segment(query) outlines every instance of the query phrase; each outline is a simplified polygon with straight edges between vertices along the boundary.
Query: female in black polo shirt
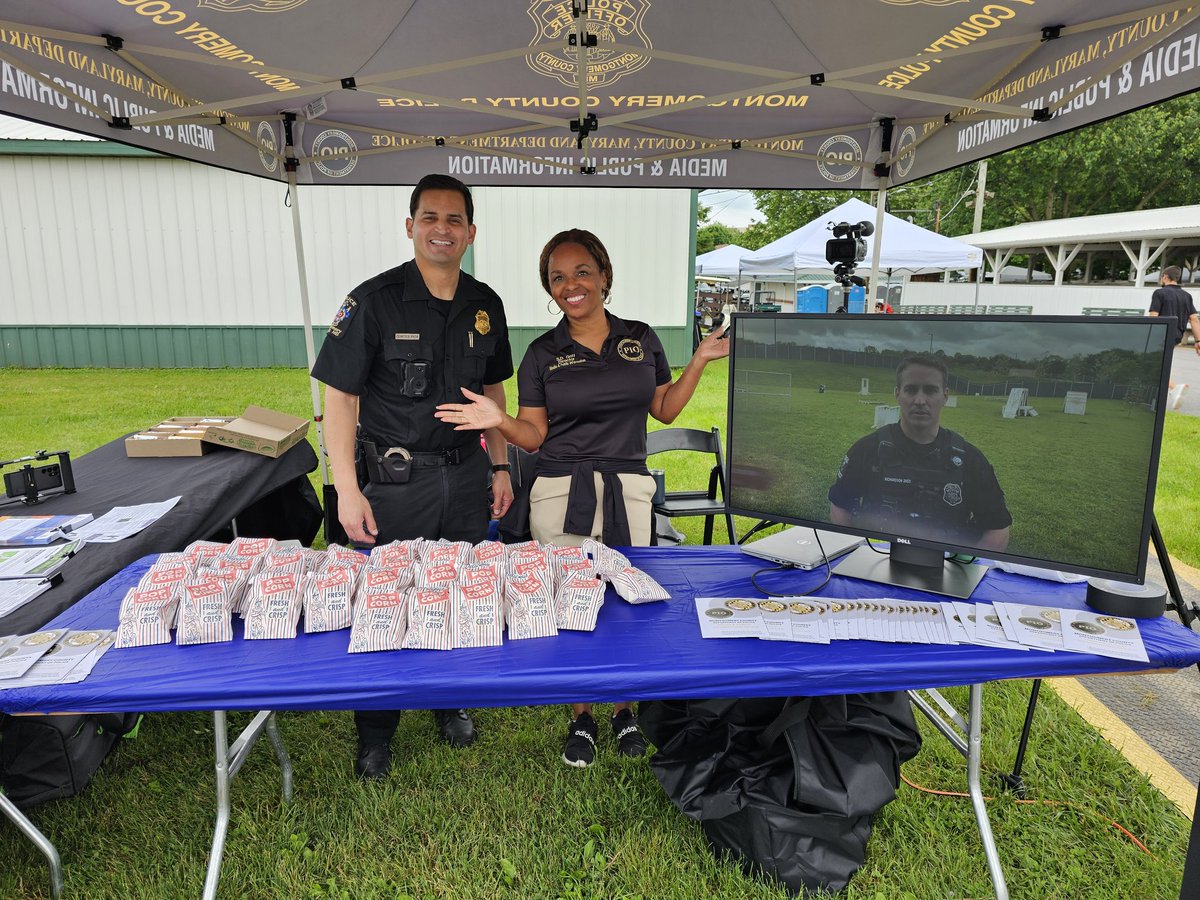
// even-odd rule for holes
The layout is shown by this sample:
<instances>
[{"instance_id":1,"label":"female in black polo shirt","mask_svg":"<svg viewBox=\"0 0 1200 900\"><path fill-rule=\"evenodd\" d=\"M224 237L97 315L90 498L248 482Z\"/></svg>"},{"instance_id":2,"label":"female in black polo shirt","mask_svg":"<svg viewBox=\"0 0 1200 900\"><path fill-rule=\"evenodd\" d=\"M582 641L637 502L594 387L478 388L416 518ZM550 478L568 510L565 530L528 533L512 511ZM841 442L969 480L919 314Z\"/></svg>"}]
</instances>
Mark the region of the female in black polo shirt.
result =
<instances>
[{"instance_id":1,"label":"female in black polo shirt","mask_svg":"<svg viewBox=\"0 0 1200 900\"><path fill-rule=\"evenodd\" d=\"M716 329L701 343L678 379L673 382L662 344L646 323L623 320L605 310L614 275L607 250L593 233L575 228L555 235L545 246L540 257L540 282L564 315L558 325L531 343L518 370L518 416L510 417L484 396L463 389L470 403L439 405L436 417L461 429L499 428L508 441L528 451L539 450L531 496L530 523L533 537L544 544L577 545L590 536L612 546L649 545L653 523L651 500L655 485L646 468L646 414L666 424L672 423L690 399L708 362L728 355L728 341L722 340L723 329ZM563 758L569 765L586 766L592 762L597 729L588 704L576 704ZM622 755L640 756L646 751L630 703L617 703L612 725Z\"/></svg>"}]
</instances>

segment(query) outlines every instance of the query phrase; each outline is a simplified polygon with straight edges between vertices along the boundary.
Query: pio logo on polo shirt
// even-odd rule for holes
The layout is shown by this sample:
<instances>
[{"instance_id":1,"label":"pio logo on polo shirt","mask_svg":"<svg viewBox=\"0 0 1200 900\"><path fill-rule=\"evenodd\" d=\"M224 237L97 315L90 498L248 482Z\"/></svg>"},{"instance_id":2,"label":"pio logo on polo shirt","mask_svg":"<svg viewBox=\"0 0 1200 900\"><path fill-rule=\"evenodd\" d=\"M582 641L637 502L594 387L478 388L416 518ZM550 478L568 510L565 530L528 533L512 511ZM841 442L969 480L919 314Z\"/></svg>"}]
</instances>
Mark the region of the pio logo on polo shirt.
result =
<instances>
[{"instance_id":1,"label":"pio logo on polo shirt","mask_svg":"<svg viewBox=\"0 0 1200 900\"><path fill-rule=\"evenodd\" d=\"M620 341L617 346L617 353L623 359L629 362L641 362L644 358L644 351L642 345L638 340L631 338L625 338Z\"/></svg>"}]
</instances>

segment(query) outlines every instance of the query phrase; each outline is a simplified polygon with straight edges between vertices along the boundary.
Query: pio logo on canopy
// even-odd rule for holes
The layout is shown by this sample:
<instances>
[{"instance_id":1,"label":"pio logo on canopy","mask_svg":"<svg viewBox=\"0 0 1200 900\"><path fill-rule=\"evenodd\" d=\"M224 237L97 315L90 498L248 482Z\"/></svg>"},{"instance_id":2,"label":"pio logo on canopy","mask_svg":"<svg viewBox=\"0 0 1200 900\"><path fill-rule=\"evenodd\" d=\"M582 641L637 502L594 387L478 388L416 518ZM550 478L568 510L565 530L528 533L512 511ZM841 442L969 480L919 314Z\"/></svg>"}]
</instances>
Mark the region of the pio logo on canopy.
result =
<instances>
[{"instance_id":1,"label":"pio logo on canopy","mask_svg":"<svg viewBox=\"0 0 1200 900\"><path fill-rule=\"evenodd\" d=\"M269 13L290 11L304 4L308 0L197 0L198 7L225 12L236 12L249 11Z\"/></svg>"},{"instance_id":2,"label":"pio logo on canopy","mask_svg":"<svg viewBox=\"0 0 1200 900\"><path fill-rule=\"evenodd\" d=\"M651 0L592 0L587 5L586 33L596 36L596 46L587 50L587 88L592 89L616 83L623 75L638 71L649 63L649 57L631 51L610 49L615 44L636 44L650 48L652 44L643 27L644 19L651 5ZM545 49L527 58L528 64L537 73L556 79L568 87L577 87L577 48L568 44L569 36L575 33L576 22L572 15L572 0L533 0L526 11L536 26L530 46L546 42L561 42L561 47L553 50Z\"/></svg>"}]
</instances>

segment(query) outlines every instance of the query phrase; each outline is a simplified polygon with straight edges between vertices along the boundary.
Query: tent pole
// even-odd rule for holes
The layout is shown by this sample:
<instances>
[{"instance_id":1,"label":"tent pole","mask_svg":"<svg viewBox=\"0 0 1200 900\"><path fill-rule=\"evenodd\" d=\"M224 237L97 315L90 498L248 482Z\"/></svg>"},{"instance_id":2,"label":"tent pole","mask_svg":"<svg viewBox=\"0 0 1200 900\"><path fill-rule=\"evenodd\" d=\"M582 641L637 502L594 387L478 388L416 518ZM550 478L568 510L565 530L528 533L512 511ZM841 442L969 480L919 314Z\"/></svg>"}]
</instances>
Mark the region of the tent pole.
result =
<instances>
[{"instance_id":1,"label":"tent pole","mask_svg":"<svg viewBox=\"0 0 1200 900\"><path fill-rule=\"evenodd\" d=\"M296 170L290 164L287 168L288 183L291 202L292 219L301 301L307 364L310 373L315 364L316 356L312 330L310 303L305 261L297 185ZM318 380L309 376L314 421L317 429L318 453L322 484L326 486L330 485L323 429L323 419ZM287 149L288 157L293 153L290 143Z\"/></svg>"},{"instance_id":2,"label":"tent pole","mask_svg":"<svg viewBox=\"0 0 1200 900\"><path fill-rule=\"evenodd\" d=\"M886 176L880 176L877 197L876 216L874 226L874 239L870 277L869 281L871 294L876 293L880 268L880 259L882 244L882 233L886 203L888 184ZM865 312L870 313L874 309L872 296L867 296L865 300Z\"/></svg>"}]
</instances>

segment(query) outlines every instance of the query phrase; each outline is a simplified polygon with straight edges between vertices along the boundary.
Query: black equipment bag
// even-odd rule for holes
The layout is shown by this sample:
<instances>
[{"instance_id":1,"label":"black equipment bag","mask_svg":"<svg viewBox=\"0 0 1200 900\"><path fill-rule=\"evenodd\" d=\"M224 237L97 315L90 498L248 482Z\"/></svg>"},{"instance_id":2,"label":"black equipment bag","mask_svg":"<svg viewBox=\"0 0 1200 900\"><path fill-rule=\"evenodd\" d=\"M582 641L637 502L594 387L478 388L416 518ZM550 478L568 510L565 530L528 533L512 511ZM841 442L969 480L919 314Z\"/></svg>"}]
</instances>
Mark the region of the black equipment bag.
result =
<instances>
[{"instance_id":1,"label":"black equipment bag","mask_svg":"<svg viewBox=\"0 0 1200 900\"><path fill-rule=\"evenodd\" d=\"M0 716L0 787L17 806L26 809L54 799L70 797L82 791L119 738L134 731L140 720L140 713L114 713L110 714L75 715Z\"/></svg>"},{"instance_id":2,"label":"black equipment bag","mask_svg":"<svg viewBox=\"0 0 1200 900\"><path fill-rule=\"evenodd\" d=\"M642 702L638 718L646 735L658 748L649 765L672 802L687 816L700 821L714 855L732 857L745 871L764 874L799 895L808 890L840 891L863 863L873 815L896 796L900 763L916 755L921 741L906 693L883 692L842 696Z\"/></svg>"}]
</instances>

